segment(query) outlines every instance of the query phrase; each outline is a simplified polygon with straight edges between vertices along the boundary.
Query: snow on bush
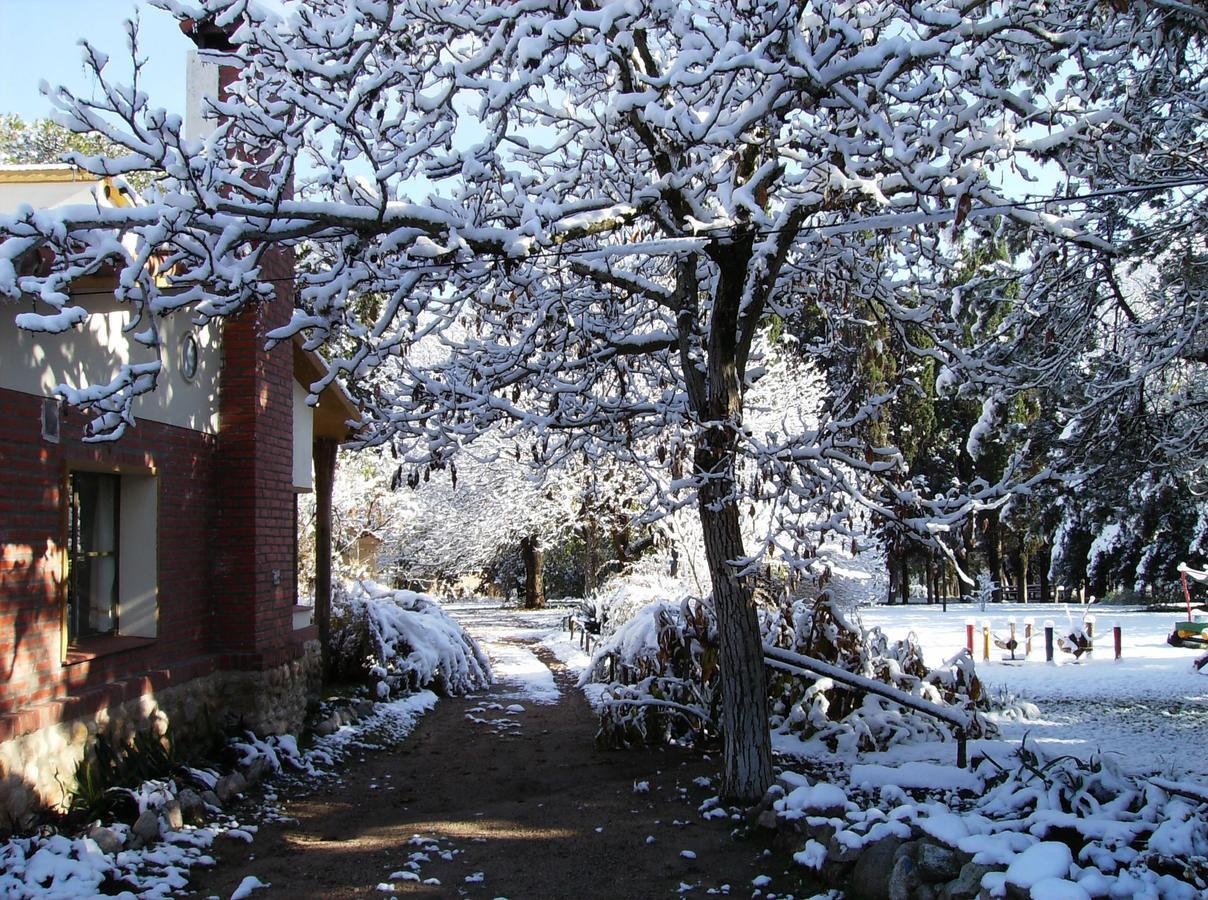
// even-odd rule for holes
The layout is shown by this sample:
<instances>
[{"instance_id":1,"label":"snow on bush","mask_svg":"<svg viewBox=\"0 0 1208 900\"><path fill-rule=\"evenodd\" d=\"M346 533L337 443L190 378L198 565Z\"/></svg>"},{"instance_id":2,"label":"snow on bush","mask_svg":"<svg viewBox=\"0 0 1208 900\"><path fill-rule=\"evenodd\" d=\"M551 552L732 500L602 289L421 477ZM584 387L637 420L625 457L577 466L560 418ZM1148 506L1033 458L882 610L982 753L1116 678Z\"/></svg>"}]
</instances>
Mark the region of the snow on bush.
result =
<instances>
[{"instance_id":1,"label":"snow on bush","mask_svg":"<svg viewBox=\"0 0 1208 900\"><path fill-rule=\"evenodd\" d=\"M933 670L923 663L923 651L912 633L903 641L889 642L879 628L863 629L856 609L845 609L824 593L816 602L799 601L782 609L778 617L765 620L765 642L836 665L851 673L878 681L933 704L956 706L970 713L969 737L983 736L994 729L978 712L985 702L972 657L964 650ZM949 725L880 696L839 684L831 678L808 679L781 671L769 671L769 698L774 730L821 742L831 751L862 752L886 749L896 744L922 740L945 740L953 736Z\"/></svg>"},{"instance_id":2,"label":"snow on bush","mask_svg":"<svg viewBox=\"0 0 1208 900\"><path fill-rule=\"evenodd\" d=\"M982 896L1053 896L1199 898L1208 894L1208 793L1204 788L1126 772L1106 754L1084 762L1072 756L1046 757L1025 742L1011 759L1000 763L984 755L973 771L913 762L895 766L873 765L819 769L817 783L798 771L785 772L771 793L772 808L784 829L799 834L804 845L795 858L801 866L816 870L828 862L830 850L840 848L850 856L890 835L903 840L925 837L958 850L968 861L994 869L981 879ZM1044 884L1065 893L1044 893Z\"/></svg>"},{"instance_id":3,"label":"snow on bush","mask_svg":"<svg viewBox=\"0 0 1208 900\"><path fill-rule=\"evenodd\" d=\"M685 596L678 600L656 599L646 603L603 638L580 682L607 682L601 706L601 742L619 746L668 741L698 742L715 740L718 729L718 656L716 623L710 602ZM852 673L881 682L936 705L954 705L972 713L970 736L986 735L994 727L977 713L983 696L972 658L964 651L933 671L924 665L922 651L913 637L890 644L879 629L862 629L854 612L845 612L825 594L816 602L803 601L760 610L764 642L835 664ZM823 742L830 750L866 751L881 750L901 742L950 739L950 726L870 692L844 686L829 678L811 679L776 671L769 673L769 701L774 729Z\"/></svg>"},{"instance_id":4,"label":"snow on bush","mask_svg":"<svg viewBox=\"0 0 1208 900\"><path fill-rule=\"evenodd\" d=\"M331 639L333 664L339 676L358 678L368 677L376 681L378 698L429 687L443 694L461 694L488 686L492 679L489 661L474 639L431 597L406 590L394 590L371 581L341 582L333 590Z\"/></svg>"}]
</instances>

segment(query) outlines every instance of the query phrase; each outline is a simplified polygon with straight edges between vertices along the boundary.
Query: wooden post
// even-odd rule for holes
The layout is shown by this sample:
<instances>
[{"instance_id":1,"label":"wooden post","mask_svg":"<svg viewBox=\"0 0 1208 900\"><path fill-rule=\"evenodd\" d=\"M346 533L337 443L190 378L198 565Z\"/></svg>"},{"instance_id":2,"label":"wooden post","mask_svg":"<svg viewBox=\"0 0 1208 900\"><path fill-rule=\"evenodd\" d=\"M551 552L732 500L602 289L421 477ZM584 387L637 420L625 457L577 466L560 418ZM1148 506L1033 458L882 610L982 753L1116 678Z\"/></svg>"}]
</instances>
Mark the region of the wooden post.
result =
<instances>
[{"instance_id":1,"label":"wooden post","mask_svg":"<svg viewBox=\"0 0 1208 900\"><path fill-rule=\"evenodd\" d=\"M318 628L322 655L324 676L329 671L330 659L329 637L330 630L332 570L332 499L338 447L338 442L331 438L317 438L313 444L316 505L315 548L315 618Z\"/></svg>"},{"instance_id":2,"label":"wooden post","mask_svg":"<svg viewBox=\"0 0 1208 900\"><path fill-rule=\"evenodd\" d=\"M1084 616L1084 628L1087 639L1087 651L1088 656L1093 653L1094 639L1094 633L1095 617L1091 615Z\"/></svg>"},{"instance_id":3,"label":"wooden post","mask_svg":"<svg viewBox=\"0 0 1208 900\"><path fill-rule=\"evenodd\" d=\"M983 625L983 662L990 662L991 633L988 619Z\"/></svg>"},{"instance_id":4,"label":"wooden post","mask_svg":"<svg viewBox=\"0 0 1208 900\"><path fill-rule=\"evenodd\" d=\"M1033 620L1029 618L1024 620L1025 638L1025 657L1030 657L1032 650Z\"/></svg>"},{"instance_id":5,"label":"wooden post","mask_svg":"<svg viewBox=\"0 0 1208 900\"><path fill-rule=\"evenodd\" d=\"M1117 621L1113 627L1114 658L1118 661L1122 658L1122 631L1121 626Z\"/></svg>"},{"instance_id":6,"label":"wooden post","mask_svg":"<svg viewBox=\"0 0 1208 900\"><path fill-rule=\"evenodd\" d=\"M1054 661L1054 624L1052 620L1046 620L1044 625L1045 631L1045 644L1046 662L1052 664Z\"/></svg>"},{"instance_id":7,"label":"wooden post","mask_svg":"<svg viewBox=\"0 0 1208 900\"><path fill-rule=\"evenodd\" d=\"M972 656L974 653L974 631L975 625L974 620L970 619L966 621L966 644L968 652Z\"/></svg>"}]
</instances>

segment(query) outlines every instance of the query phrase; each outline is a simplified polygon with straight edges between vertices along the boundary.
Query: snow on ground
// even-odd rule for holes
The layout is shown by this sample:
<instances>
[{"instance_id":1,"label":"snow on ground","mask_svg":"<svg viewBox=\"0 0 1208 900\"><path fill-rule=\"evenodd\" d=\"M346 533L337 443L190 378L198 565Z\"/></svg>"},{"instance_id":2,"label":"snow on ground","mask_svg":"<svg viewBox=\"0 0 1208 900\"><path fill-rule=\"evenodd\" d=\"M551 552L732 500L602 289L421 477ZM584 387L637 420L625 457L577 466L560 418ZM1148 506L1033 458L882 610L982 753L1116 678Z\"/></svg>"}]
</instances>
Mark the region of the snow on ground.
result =
<instances>
[{"instance_id":1,"label":"snow on ground","mask_svg":"<svg viewBox=\"0 0 1208 900\"><path fill-rule=\"evenodd\" d=\"M1097 752L1110 753L1129 769L1147 770L1176 778L1208 779L1208 758L1199 751L1208 728L1208 676L1192 669L1199 652L1166 645L1166 637L1182 614L1146 612L1135 608L1043 604L989 604L983 612L977 604L960 604L943 611L940 606L879 606L860 609L864 627L878 626L893 641L915 632L930 665L937 665L966 645L966 621L975 620L975 653L978 674L992 697L1007 696L1035 704L1039 718L994 717L1005 740L1018 742L1025 734L1050 754L1072 753L1084 759ZM1057 648L1055 665L1044 662L1044 624L1051 619L1058 637L1079 624L1087 614L1094 616L1095 651L1078 662ZM982 661L982 625L988 621L993 637L1006 638L1013 617L1022 656L1025 620L1034 622L1032 652L1026 661L1004 661L1005 652L991 645L991 662ZM1122 628L1122 659L1114 661L1112 629L1117 622ZM1001 742L974 742L970 750L982 749L996 756L1002 751ZM913 749L916 754L938 753L946 761L952 749L921 746Z\"/></svg>"}]
</instances>

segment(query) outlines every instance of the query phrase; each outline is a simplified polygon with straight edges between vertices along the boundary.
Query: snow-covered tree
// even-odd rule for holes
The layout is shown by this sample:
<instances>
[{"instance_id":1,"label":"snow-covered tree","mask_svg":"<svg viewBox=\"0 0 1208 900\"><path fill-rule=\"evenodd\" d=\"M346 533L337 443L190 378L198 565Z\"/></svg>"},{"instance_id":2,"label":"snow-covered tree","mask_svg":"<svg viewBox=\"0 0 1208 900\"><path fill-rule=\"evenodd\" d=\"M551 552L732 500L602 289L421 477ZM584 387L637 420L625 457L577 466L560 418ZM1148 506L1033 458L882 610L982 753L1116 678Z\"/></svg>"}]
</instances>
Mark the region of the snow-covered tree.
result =
<instances>
[{"instance_id":1,"label":"snow-covered tree","mask_svg":"<svg viewBox=\"0 0 1208 900\"><path fill-rule=\"evenodd\" d=\"M249 0L156 0L205 35L224 32L244 72L216 109L224 121L204 145L182 138L179 119L149 107L145 94L110 84L94 52L101 100L54 97L69 128L99 131L131 151L106 167L114 173L150 166L169 176L135 209L70 208L13 217L0 224L0 293L38 298L23 327L60 332L83 318L66 286L122 251L112 231L133 235L144 250L125 270L118 298L144 315L225 316L267 295L259 264L266 248L306 241L325 249L329 265L300 277L297 315L276 337L302 332L314 347L337 336L349 350L332 364L332 377L349 378L370 415L371 442L395 442L412 465L443 464L488 428L501 429L540 462L615 455L665 476L664 506L698 508L719 632L725 795L752 800L771 782L765 676L748 572L765 554L807 552L817 532L843 529L852 504L925 533L942 533L976 511L1004 502L1020 471L1009 459L996 481L923 492L900 478L904 460L893 446L869 443L866 428L904 385L867 397L837 389L811 423L793 419L756 433L743 422L746 392L762 373L756 338L804 314L823 324L806 355L831 352L846 321L873 318L911 350L941 364L936 386L985 398L968 446L978 448L1018 393L1055 379L1083 356L1105 297L1073 305L1064 285L1111 269L1116 209L1107 203L1023 197L1023 180L1042 175L1063 197L1132 186L1131 172L1093 163L1114 143L1128 148L1149 180L1171 142L1190 160L1199 125L1171 124L1151 154L1136 123L1152 121L1173 71L1190 110L1201 95L1200 12L1166 0L1125 5L1076 2L681 0L487 2L483 0L300 0L268 13ZM964 233L1019 229L1027 252L1004 267L988 263L965 291L952 276ZM94 406L96 438L116 437L130 423L129 400L154 382L143 370L67 398ZM740 530L741 505L752 496L775 503L774 529L748 548ZM1008 304L987 329L965 329L963 302ZM57 253L52 274L19 276L21 258L48 245ZM147 264L151 248L168 248L172 290L164 290ZM1147 202L1182 199L1185 187L1158 190L1146 181ZM407 349L434 340L442 353L414 361ZM1145 80L1147 110L1128 91L1130 77ZM154 327L137 335L154 346Z\"/></svg>"}]
</instances>

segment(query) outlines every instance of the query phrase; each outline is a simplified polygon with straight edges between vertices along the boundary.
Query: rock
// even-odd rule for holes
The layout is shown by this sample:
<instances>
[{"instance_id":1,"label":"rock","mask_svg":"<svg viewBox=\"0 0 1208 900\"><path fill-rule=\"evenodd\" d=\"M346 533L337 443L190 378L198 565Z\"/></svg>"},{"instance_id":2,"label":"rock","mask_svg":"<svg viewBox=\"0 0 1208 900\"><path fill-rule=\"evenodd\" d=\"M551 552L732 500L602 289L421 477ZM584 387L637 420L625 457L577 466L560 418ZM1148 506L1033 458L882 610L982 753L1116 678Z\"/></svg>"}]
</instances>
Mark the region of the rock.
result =
<instances>
[{"instance_id":1,"label":"rock","mask_svg":"<svg viewBox=\"0 0 1208 900\"><path fill-rule=\"evenodd\" d=\"M247 782L239 772L232 772L218 780L215 789L216 794L223 804L227 803L247 788Z\"/></svg>"},{"instance_id":2,"label":"rock","mask_svg":"<svg viewBox=\"0 0 1208 900\"><path fill-rule=\"evenodd\" d=\"M359 716L363 718L372 714L375 708L375 704L370 700L361 698L353 701L353 707Z\"/></svg>"},{"instance_id":3,"label":"rock","mask_svg":"<svg viewBox=\"0 0 1208 900\"><path fill-rule=\"evenodd\" d=\"M909 855L897 855L889 875L887 889L889 900L911 900L912 895L919 882L916 863Z\"/></svg>"},{"instance_id":4,"label":"rock","mask_svg":"<svg viewBox=\"0 0 1208 900\"><path fill-rule=\"evenodd\" d=\"M268 758L263 756L258 756L250 764L244 774L245 779L249 785L258 783L266 777L272 774L273 770L272 764Z\"/></svg>"},{"instance_id":5,"label":"rock","mask_svg":"<svg viewBox=\"0 0 1208 900\"><path fill-rule=\"evenodd\" d=\"M161 833L159 817L154 810L146 810L137 818L132 827L132 832L139 846L144 846L159 839Z\"/></svg>"},{"instance_id":6,"label":"rock","mask_svg":"<svg viewBox=\"0 0 1208 900\"><path fill-rule=\"evenodd\" d=\"M778 826L778 818L775 812L769 809L765 809L759 813L755 819L755 824L760 827L771 830L776 830Z\"/></svg>"},{"instance_id":7,"label":"rock","mask_svg":"<svg viewBox=\"0 0 1208 900\"><path fill-rule=\"evenodd\" d=\"M327 736L336 732L340 726L340 721L337 714L333 714L317 724L314 728L314 732L320 736Z\"/></svg>"},{"instance_id":8,"label":"rock","mask_svg":"<svg viewBox=\"0 0 1208 900\"><path fill-rule=\"evenodd\" d=\"M889 836L863 848L852 872L848 894L854 900L890 900L890 876L895 871L894 858L902 843L900 838ZM914 869L908 858L904 858Z\"/></svg>"},{"instance_id":9,"label":"rock","mask_svg":"<svg viewBox=\"0 0 1208 900\"><path fill-rule=\"evenodd\" d=\"M212 807L220 810L222 807L222 801L215 791L207 789L201 792L200 796L204 804L208 807Z\"/></svg>"},{"instance_id":10,"label":"rock","mask_svg":"<svg viewBox=\"0 0 1208 900\"><path fill-rule=\"evenodd\" d=\"M919 873L923 881L933 884L949 881L958 877L961 869L961 860L956 851L944 845L922 840L918 845L917 860Z\"/></svg>"},{"instance_id":11,"label":"rock","mask_svg":"<svg viewBox=\"0 0 1208 900\"><path fill-rule=\"evenodd\" d=\"M939 900L975 900L981 892L981 882L984 875L992 871L996 871L996 867L970 862L963 866L957 879L945 886L938 894Z\"/></svg>"},{"instance_id":12,"label":"rock","mask_svg":"<svg viewBox=\"0 0 1208 900\"><path fill-rule=\"evenodd\" d=\"M178 793L177 798L184 820L191 824L197 824L205 820L205 803L201 795L191 788L184 788Z\"/></svg>"},{"instance_id":13,"label":"rock","mask_svg":"<svg viewBox=\"0 0 1208 900\"><path fill-rule=\"evenodd\" d=\"M103 853L112 854L119 852L124 847L124 842L117 832L110 828L98 825L94 825L86 834L95 842Z\"/></svg>"},{"instance_id":14,"label":"rock","mask_svg":"<svg viewBox=\"0 0 1208 900\"><path fill-rule=\"evenodd\" d=\"M912 896L912 900L936 900L937 893L933 886L921 883L914 890Z\"/></svg>"},{"instance_id":15,"label":"rock","mask_svg":"<svg viewBox=\"0 0 1208 900\"><path fill-rule=\"evenodd\" d=\"M827 844L827 861L843 864L856 862L861 859L867 848L861 847L852 847L840 841L833 835Z\"/></svg>"},{"instance_id":16,"label":"rock","mask_svg":"<svg viewBox=\"0 0 1208 900\"><path fill-rule=\"evenodd\" d=\"M182 807L178 799L174 799L167 802L159 809L169 830L177 831L183 828L184 822Z\"/></svg>"}]
</instances>

